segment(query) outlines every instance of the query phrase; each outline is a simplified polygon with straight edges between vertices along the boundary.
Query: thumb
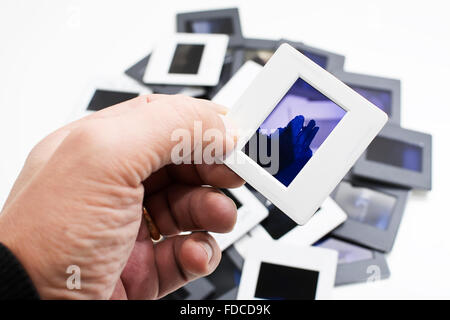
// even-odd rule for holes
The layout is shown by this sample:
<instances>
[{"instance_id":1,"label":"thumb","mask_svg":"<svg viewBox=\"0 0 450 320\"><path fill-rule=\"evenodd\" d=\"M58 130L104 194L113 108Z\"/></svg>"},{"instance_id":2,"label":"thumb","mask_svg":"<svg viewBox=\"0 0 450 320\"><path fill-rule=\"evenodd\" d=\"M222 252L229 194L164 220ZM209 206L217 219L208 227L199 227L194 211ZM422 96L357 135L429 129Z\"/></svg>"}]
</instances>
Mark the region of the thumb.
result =
<instances>
[{"instance_id":1,"label":"thumb","mask_svg":"<svg viewBox=\"0 0 450 320\"><path fill-rule=\"evenodd\" d=\"M147 178L153 172L170 163L192 163L211 162L211 158L216 159L232 149L237 139L235 132L223 117L227 109L209 101L178 95L174 96L154 95L136 97L128 102L135 104L132 112L125 113L119 117L96 119L75 130L67 140L76 139L81 146L78 154L93 163L90 159L103 169L113 169L131 185L138 185Z\"/></svg>"}]
</instances>

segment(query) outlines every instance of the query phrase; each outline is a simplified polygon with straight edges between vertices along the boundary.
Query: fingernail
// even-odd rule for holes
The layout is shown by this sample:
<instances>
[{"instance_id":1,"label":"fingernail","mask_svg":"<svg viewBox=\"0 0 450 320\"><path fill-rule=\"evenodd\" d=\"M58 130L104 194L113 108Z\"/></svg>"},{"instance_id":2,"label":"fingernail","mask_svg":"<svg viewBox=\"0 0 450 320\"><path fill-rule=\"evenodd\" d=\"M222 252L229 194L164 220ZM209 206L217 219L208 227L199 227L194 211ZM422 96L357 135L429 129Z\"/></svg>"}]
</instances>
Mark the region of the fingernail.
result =
<instances>
[{"instance_id":1,"label":"fingernail","mask_svg":"<svg viewBox=\"0 0 450 320\"><path fill-rule=\"evenodd\" d=\"M229 110L230 109L224 106L215 104L214 107L216 110L216 112L222 115L226 115L228 112Z\"/></svg>"},{"instance_id":2,"label":"fingernail","mask_svg":"<svg viewBox=\"0 0 450 320\"><path fill-rule=\"evenodd\" d=\"M208 258L208 263L211 259L213 254L213 250L209 243L202 241L198 243L205 249L205 250L207 254Z\"/></svg>"}]
</instances>

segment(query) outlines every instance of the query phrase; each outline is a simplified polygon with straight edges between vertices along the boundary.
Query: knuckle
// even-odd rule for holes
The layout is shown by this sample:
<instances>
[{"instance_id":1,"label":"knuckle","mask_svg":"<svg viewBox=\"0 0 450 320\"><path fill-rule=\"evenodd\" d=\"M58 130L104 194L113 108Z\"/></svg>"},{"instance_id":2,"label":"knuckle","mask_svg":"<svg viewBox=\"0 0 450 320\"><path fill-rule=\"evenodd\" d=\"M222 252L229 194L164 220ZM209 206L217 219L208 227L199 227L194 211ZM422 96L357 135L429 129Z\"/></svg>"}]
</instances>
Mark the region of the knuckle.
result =
<instances>
[{"instance_id":1,"label":"knuckle","mask_svg":"<svg viewBox=\"0 0 450 320\"><path fill-rule=\"evenodd\" d=\"M40 166L44 163L47 162L59 145L64 139L70 131L62 129L60 129L47 136L36 144L32 149L28 155L26 161L27 166L32 166L30 167L36 168Z\"/></svg>"},{"instance_id":2,"label":"knuckle","mask_svg":"<svg viewBox=\"0 0 450 320\"><path fill-rule=\"evenodd\" d=\"M235 225L237 218L237 210L235 205L232 199L223 194L216 192L211 192L206 194L206 196L204 199L206 208L210 209L210 212L213 212L215 220L220 221L220 231L226 233L232 231Z\"/></svg>"},{"instance_id":3,"label":"knuckle","mask_svg":"<svg viewBox=\"0 0 450 320\"><path fill-rule=\"evenodd\" d=\"M26 161L27 166L35 167L39 167L40 165L46 161L46 157L44 153L45 150L41 142L34 146L28 155Z\"/></svg>"}]
</instances>

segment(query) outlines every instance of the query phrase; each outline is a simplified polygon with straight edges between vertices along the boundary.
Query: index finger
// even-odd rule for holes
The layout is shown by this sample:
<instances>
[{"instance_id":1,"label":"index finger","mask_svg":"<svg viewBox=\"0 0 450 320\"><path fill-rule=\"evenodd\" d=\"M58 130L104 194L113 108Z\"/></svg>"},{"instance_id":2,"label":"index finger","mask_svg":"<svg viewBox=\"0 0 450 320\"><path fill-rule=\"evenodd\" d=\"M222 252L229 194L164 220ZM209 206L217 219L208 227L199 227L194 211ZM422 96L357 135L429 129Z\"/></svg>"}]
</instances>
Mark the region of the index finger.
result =
<instances>
[{"instance_id":1,"label":"index finger","mask_svg":"<svg viewBox=\"0 0 450 320\"><path fill-rule=\"evenodd\" d=\"M209 101L182 96L160 96L152 102L152 96L147 96L145 100L141 98L133 99L125 103L136 103L132 110L116 117L97 118L75 128L59 148L61 152L69 152L75 156L74 161L80 161L86 166L94 166L113 174L123 182L131 186L138 186L152 174L172 163L217 163L217 159L233 149L237 140L236 132L228 129L232 124L227 123L217 110L223 108Z\"/></svg>"},{"instance_id":2,"label":"index finger","mask_svg":"<svg viewBox=\"0 0 450 320\"><path fill-rule=\"evenodd\" d=\"M244 180L230 169L223 164L203 164L195 165L181 164L179 165L171 164L162 168L153 174L147 179L143 183L146 195L162 190L171 184L177 183L191 185L209 185L218 188L236 188L244 184Z\"/></svg>"}]
</instances>

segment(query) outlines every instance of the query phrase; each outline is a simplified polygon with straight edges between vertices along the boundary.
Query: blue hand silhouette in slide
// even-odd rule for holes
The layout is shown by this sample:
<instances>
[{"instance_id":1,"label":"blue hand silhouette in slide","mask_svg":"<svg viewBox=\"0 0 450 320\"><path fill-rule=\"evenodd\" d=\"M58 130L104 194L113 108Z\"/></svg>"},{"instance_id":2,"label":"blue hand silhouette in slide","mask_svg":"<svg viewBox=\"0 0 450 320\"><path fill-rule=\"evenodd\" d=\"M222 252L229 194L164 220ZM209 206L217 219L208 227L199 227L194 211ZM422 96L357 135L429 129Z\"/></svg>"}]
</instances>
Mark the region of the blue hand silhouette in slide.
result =
<instances>
[{"instance_id":1,"label":"blue hand silhouette in slide","mask_svg":"<svg viewBox=\"0 0 450 320\"><path fill-rule=\"evenodd\" d=\"M271 154L271 150L272 140L276 139L280 141L275 141L279 146L279 165L278 172L273 176L287 187L290 184L313 155L310 145L317 133L319 129L314 120L310 120L308 124L304 126L305 119L302 115L298 115L288 123L286 127L276 129L274 132L269 135L265 135L267 140L262 140L258 138L258 147L259 145L259 141L267 141L267 149L269 154ZM264 135L259 129L258 134L259 136ZM257 161L259 165L264 166L258 161Z\"/></svg>"},{"instance_id":2,"label":"blue hand silhouette in slide","mask_svg":"<svg viewBox=\"0 0 450 320\"><path fill-rule=\"evenodd\" d=\"M304 80L299 77L260 126L244 148L244 153L284 185L287 186L291 183L313 155L345 115L346 111Z\"/></svg>"}]
</instances>

